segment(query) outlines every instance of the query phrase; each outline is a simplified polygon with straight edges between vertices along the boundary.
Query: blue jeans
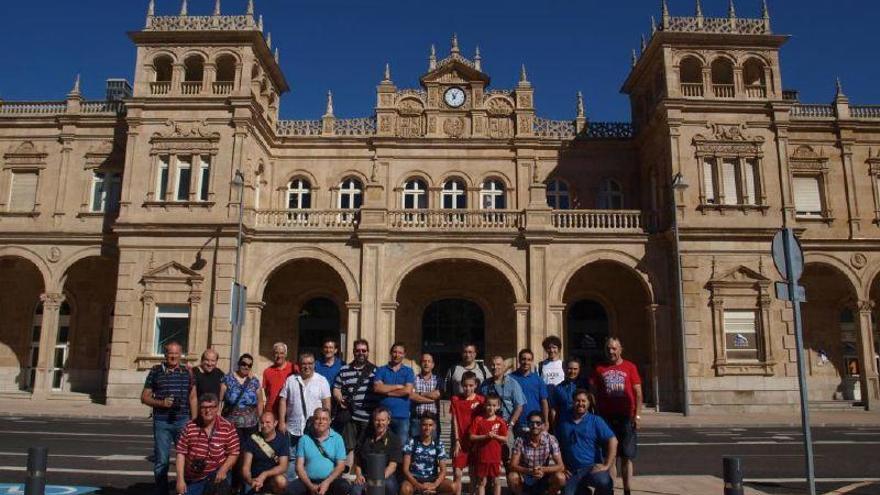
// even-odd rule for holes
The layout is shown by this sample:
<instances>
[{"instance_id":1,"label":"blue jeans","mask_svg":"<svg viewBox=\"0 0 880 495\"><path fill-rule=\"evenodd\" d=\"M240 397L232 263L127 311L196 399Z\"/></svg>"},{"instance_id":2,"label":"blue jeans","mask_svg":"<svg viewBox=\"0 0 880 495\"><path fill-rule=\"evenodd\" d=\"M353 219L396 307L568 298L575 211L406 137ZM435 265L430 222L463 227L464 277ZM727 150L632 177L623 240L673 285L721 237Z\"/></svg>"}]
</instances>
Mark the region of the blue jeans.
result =
<instances>
[{"instance_id":1,"label":"blue jeans","mask_svg":"<svg viewBox=\"0 0 880 495\"><path fill-rule=\"evenodd\" d=\"M593 466L581 468L581 469L573 473L572 477L568 480L564 488L564 495L573 495L589 493L588 487L594 488L594 495L613 495L613 481L608 471L604 471L596 473L591 473Z\"/></svg>"},{"instance_id":2,"label":"blue jeans","mask_svg":"<svg viewBox=\"0 0 880 495\"><path fill-rule=\"evenodd\" d=\"M410 429L409 433L411 438L420 439L421 437L421 418L411 417L410 422ZM439 441L441 432L440 422L435 421L435 433L434 437L435 441ZM403 447L407 446L404 443Z\"/></svg>"},{"instance_id":3,"label":"blue jeans","mask_svg":"<svg viewBox=\"0 0 880 495\"><path fill-rule=\"evenodd\" d=\"M202 495L204 491L208 488L209 484L214 483L215 476L212 472L212 474L205 478L201 480L189 483L187 483L187 488L186 495ZM224 484L229 484L228 478L220 483Z\"/></svg>"},{"instance_id":4,"label":"blue jeans","mask_svg":"<svg viewBox=\"0 0 880 495\"><path fill-rule=\"evenodd\" d=\"M399 486L396 474L392 474L392 476L385 479L384 490L385 495L397 495L399 491ZM367 487L366 484L360 485L353 483L351 487L350 495L363 495L366 491Z\"/></svg>"},{"instance_id":5,"label":"blue jeans","mask_svg":"<svg viewBox=\"0 0 880 495\"><path fill-rule=\"evenodd\" d=\"M392 431L400 440L402 446L406 446L409 438L410 418L406 417L407 418L392 418L391 422L390 427Z\"/></svg>"},{"instance_id":6,"label":"blue jeans","mask_svg":"<svg viewBox=\"0 0 880 495\"><path fill-rule=\"evenodd\" d=\"M189 417L187 416L174 422L158 421L154 420L153 424L154 446L154 475L157 495L168 495L169 491L168 473L169 469L169 459L172 447L177 441L180 434L185 426L189 421Z\"/></svg>"}]
</instances>

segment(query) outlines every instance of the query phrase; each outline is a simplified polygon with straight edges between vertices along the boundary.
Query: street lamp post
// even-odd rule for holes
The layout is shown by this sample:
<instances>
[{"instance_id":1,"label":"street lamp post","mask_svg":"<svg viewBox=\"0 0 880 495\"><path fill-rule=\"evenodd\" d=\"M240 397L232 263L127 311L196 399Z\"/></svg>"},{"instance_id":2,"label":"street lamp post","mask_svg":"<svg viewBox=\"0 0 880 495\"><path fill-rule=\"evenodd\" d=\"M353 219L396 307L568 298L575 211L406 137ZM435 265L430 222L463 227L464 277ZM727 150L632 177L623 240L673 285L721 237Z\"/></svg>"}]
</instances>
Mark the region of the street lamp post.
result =
<instances>
[{"instance_id":1,"label":"street lamp post","mask_svg":"<svg viewBox=\"0 0 880 495\"><path fill-rule=\"evenodd\" d=\"M679 330L681 343L680 362L682 377L682 411L685 416L690 414L689 401L689 386L686 341L686 332L684 316L684 298L681 251L680 246L680 236L677 215L677 192L684 192L689 186L680 172L673 177L672 185L671 218L674 242L676 269L676 286L678 294L677 309Z\"/></svg>"},{"instance_id":2,"label":"street lamp post","mask_svg":"<svg viewBox=\"0 0 880 495\"><path fill-rule=\"evenodd\" d=\"M231 302L233 315L231 319L232 329L230 366L237 362L240 353L241 339L241 324L243 320L243 315L239 314L246 309L242 305L242 298L240 280L242 239L243 225L244 195L244 177L241 170L236 170L232 183L239 191L239 199L237 237L233 289L233 297Z\"/></svg>"}]
</instances>

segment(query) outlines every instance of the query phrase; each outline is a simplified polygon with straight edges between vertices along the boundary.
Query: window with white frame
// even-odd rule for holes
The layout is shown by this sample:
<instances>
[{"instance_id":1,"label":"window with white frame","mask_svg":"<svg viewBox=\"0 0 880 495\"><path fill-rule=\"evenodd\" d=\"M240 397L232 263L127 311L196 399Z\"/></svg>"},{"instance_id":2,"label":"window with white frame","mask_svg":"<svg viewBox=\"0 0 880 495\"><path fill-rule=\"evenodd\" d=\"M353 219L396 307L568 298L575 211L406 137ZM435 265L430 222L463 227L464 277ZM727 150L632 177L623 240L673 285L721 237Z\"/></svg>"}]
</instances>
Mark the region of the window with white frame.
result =
<instances>
[{"instance_id":1,"label":"window with white frame","mask_svg":"<svg viewBox=\"0 0 880 495\"><path fill-rule=\"evenodd\" d=\"M550 208L562 210L570 209L571 205L569 187L566 181L558 179L553 179L547 183L546 195L547 203Z\"/></svg>"},{"instance_id":2,"label":"window with white frame","mask_svg":"<svg viewBox=\"0 0 880 495\"><path fill-rule=\"evenodd\" d=\"M43 313L44 307L41 301L35 308L32 321L28 363L27 382L28 389L32 390L35 384L36 378L36 374L39 361L39 355L40 341L42 330Z\"/></svg>"},{"instance_id":3,"label":"window with white frame","mask_svg":"<svg viewBox=\"0 0 880 495\"><path fill-rule=\"evenodd\" d=\"M114 172L103 172L95 171L93 175L92 184L90 211L95 213L108 212L114 212L118 210L118 206L121 186L121 178L119 174Z\"/></svg>"},{"instance_id":4,"label":"window with white frame","mask_svg":"<svg viewBox=\"0 0 880 495\"><path fill-rule=\"evenodd\" d=\"M175 341L179 342L185 353L188 347L190 312L189 306L181 305L169 305L161 304L156 306L156 313L154 325L155 331L154 349L154 354L158 355L163 353L164 347L168 342Z\"/></svg>"},{"instance_id":5,"label":"window with white frame","mask_svg":"<svg viewBox=\"0 0 880 495\"><path fill-rule=\"evenodd\" d=\"M357 209L361 208L363 199L363 187L361 182L355 178L345 178L340 185L339 190L338 209Z\"/></svg>"},{"instance_id":6,"label":"window with white frame","mask_svg":"<svg viewBox=\"0 0 880 495\"><path fill-rule=\"evenodd\" d=\"M27 170L25 171L13 171L11 187L9 199L9 210L16 212L33 212L36 206L36 198L39 173L34 170Z\"/></svg>"},{"instance_id":7,"label":"window with white frame","mask_svg":"<svg viewBox=\"0 0 880 495\"><path fill-rule=\"evenodd\" d=\"M53 351L53 359L51 364L52 390L63 390L66 379L66 367L69 353L70 341L71 319L71 311L68 304L64 301L59 310L59 317L58 330L55 345Z\"/></svg>"},{"instance_id":8,"label":"window with white frame","mask_svg":"<svg viewBox=\"0 0 880 495\"><path fill-rule=\"evenodd\" d=\"M820 178L819 176L795 176L793 179L793 186L796 215L800 217L821 217L823 211Z\"/></svg>"},{"instance_id":9,"label":"window with white frame","mask_svg":"<svg viewBox=\"0 0 880 495\"><path fill-rule=\"evenodd\" d=\"M720 204L733 206L738 205L746 205L755 206L759 205L758 160L750 158L724 158L704 157L702 164L704 204Z\"/></svg>"},{"instance_id":10,"label":"window with white frame","mask_svg":"<svg viewBox=\"0 0 880 495\"><path fill-rule=\"evenodd\" d=\"M410 179L405 182L402 198L402 209L427 209L427 186L425 182L420 179Z\"/></svg>"},{"instance_id":11,"label":"window with white frame","mask_svg":"<svg viewBox=\"0 0 880 495\"><path fill-rule=\"evenodd\" d=\"M311 186L309 181L301 178L293 179L288 185L287 200L288 209L311 209Z\"/></svg>"},{"instance_id":12,"label":"window with white frame","mask_svg":"<svg viewBox=\"0 0 880 495\"><path fill-rule=\"evenodd\" d=\"M757 312L752 310L724 309L723 314L723 321L726 355L727 359L733 361L758 361L759 355Z\"/></svg>"},{"instance_id":13,"label":"window with white frame","mask_svg":"<svg viewBox=\"0 0 880 495\"><path fill-rule=\"evenodd\" d=\"M178 157L177 159L175 187L175 195L174 197L176 201L189 201L191 187L192 159L191 157Z\"/></svg>"},{"instance_id":14,"label":"window with white frame","mask_svg":"<svg viewBox=\"0 0 880 495\"><path fill-rule=\"evenodd\" d=\"M482 209L506 209L506 193L504 183L500 180L496 178L491 178L484 181L482 184L480 192L480 204Z\"/></svg>"},{"instance_id":15,"label":"window with white frame","mask_svg":"<svg viewBox=\"0 0 880 495\"><path fill-rule=\"evenodd\" d=\"M457 179L450 179L445 182L441 194L441 204L443 209L466 209L467 205L466 188L463 182Z\"/></svg>"},{"instance_id":16,"label":"window with white frame","mask_svg":"<svg viewBox=\"0 0 880 495\"><path fill-rule=\"evenodd\" d=\"M603 209L623 209L623 201L624 197L621 185L615 179L604 179L600 185L598 197L598 208Z\"/></svg>"},{"instance_id":17,"label":"window with white frame","mask_svg":"<svg viewBox=\"0 0 880 495\"><path fill-rule=\"evenodd\" d=\"M157 193L156 198L157 201L166 201L167 199L170 173L170 157L166 155L159 157L159 163L156 188Z\"/></svg>"},{"instance_id":18,"label":"window with white frame","mask_svg":"<svg viewBox=\"0 0 880 495\"><path fill-rule=\"evenodd\" d=\"M210 158L205 156L197 156L196 158L199 164L199 170L197 188L199 201L208 201L210 189Z\"/></svg>"}]
</instances>

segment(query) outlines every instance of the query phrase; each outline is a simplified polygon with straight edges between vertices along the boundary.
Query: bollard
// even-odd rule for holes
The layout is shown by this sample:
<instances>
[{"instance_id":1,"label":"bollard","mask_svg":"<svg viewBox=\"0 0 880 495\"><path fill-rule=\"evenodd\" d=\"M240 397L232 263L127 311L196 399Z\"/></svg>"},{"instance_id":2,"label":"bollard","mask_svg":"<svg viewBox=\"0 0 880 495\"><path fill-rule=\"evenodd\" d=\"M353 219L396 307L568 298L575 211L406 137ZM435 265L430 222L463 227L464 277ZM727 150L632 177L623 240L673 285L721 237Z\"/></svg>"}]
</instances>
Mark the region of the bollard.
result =
<instances>
[{"instance_id":1,"label":"bollard","mask_svg":"<svg viewBox=\"0 0 880 495\"><path fill-rule=\"evenodd\" d=\"M48 456L48 447L28 447L27 470L25 484L25 495L44 495L46 483L46 475Z\"/></svg>"},{"instance_id":2,"label":"bollard","mask_svg":"<svg viewBox=\"0 0 880 495\"><path fill-rule=\"evenodd\" d=\"M723 457L723 464L724 495L744 495L743 478L741 459L737 457Z\"/></svg>"},{"instance_id":3,"label":"bollard","mask_svg":"<svg viewBox=\"0 0 880 495\"><path fill-rule=\"evenodd\" d=\"M372 453L367 455L365 471L364 475L366 480L367 495L384 495L385 491L385 478L384 471L388 464L387 454Z\"/></svg>"}]
</instances>

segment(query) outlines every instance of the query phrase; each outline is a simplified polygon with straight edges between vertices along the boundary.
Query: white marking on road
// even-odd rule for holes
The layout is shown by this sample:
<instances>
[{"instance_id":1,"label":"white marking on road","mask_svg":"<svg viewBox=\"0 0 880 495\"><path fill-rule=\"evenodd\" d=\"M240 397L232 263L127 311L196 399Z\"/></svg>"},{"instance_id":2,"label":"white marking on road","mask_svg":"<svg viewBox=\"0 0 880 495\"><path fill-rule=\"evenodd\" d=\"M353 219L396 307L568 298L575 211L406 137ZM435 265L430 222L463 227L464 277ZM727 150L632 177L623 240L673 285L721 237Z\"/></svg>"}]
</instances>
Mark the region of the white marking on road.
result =
<instances>
[{"instance_id":1,"label":"white marking on road","mask_svg":"<svg viewBox=\"0 0 880 495\"><path fill-rule=\"evenodd\" d=\"M794 438L790 436L777 435L770 438L777 440L793 440Z\"/></svg>"},{"instance_id":2,"label":"white marking on road","mask_svg":"<svg viewBox=\"0 0 880 495\"><path fill-rule=\"evenodd\" d=\"M73 436L80 437L85 436L102 438L100 437L127 438L152 438L152 435L134 434L114 434L90 432L68 432L46 431L29 431L7 430L0 430L0 434L14 434L37 435L66 436Z\"/></svg>"},{"instance_id":3,"label":"white marking on road","mask_svg":"<svg viewBox=\"0 0 880 495\"><path fill-rule=\"evenodd\" d=\"M760 442L754 441L707 442L697 442L639 442L639 446L708 446L731 445L802 445L801 441L764 441ZM854 444L863 445L880 445L880 441L833 440L827 440L823 441L814 441L813 444L824 445L850 445Z\"/></svg>"},{"instance_id":4,"label":"white marking on road","mask_svg":"<svg viewBox=\"0 0 880 495\"><path fill-rule=\"evenodd\" d=\"M115 454L117 455L112 455L97 457L100 461L140 461L147 460L148 455L129 455Z\"/></svg>"},{"instance_id":5,"label":"white marking on road","mask_svg":"<svg viewBox=\"0 0 880 495\"><path fill-rule=\"evenodd\" d=\"M100 459L101 456L92 455L70 454L60 454L52 453L50 457L55 458L61 457L64 458L83 458ZM24 457L28 455L26 452L0 452L0 456L9 456Z\"/></svg>"},{"instance_id":6,"label":"white marking on road","mask_svg":"<svg viewBox=\"0 0 880 495\"><path fill-rule=\"evenodd\" d=\"M874 484L869 482L863 482L859 483L856 483L843 487L837 489L832 491L823 495L842 495L847 493L851 493L860 488L867 487Z\"/></svg>"},{"instance_id":7,"label":"white marking on road","mask_svg":"<svg viewBox=\"0 0 880 495\"><path fill-rule=\"evenodd\" d=\"M844 432L845 435L858 436L880 436L880 432Z\"/></svg>"},{"instance_id":8,"label":"white marking on road","mask_svg":"<svg viewBox=\"0 0 880 495\"><path fill-rule=\"evenodd\" d=\"M742 481L749 483L797 483L806 482L806 478L747 478ZM816 478L815 481L822 483L845 483L880 482L880 478Z\"/></svg>"},{"instance_id":9,"label":"white marking on road","mask_svg":"<svg viewBox=\"0 0 880 495\"><path fill-rule=\"evenodd\" d=\"M93 474L99 474L113 476L136 476L153 477L154 475L153 471L110 470L81 469L65 468L58 468L50 467L47 471L49 474L54 473L70 473ZM11 471L22 472L26 471L26 468L22 466L0 466L0 471Z\"/></svg>"}]
</instances>

